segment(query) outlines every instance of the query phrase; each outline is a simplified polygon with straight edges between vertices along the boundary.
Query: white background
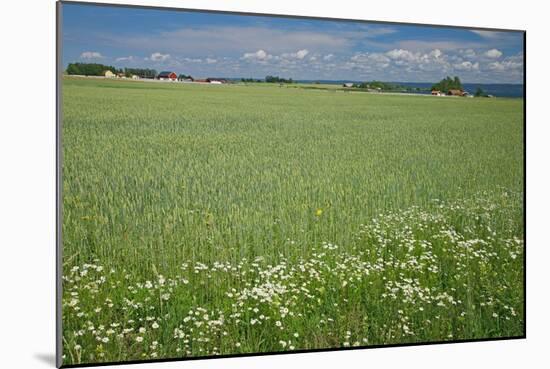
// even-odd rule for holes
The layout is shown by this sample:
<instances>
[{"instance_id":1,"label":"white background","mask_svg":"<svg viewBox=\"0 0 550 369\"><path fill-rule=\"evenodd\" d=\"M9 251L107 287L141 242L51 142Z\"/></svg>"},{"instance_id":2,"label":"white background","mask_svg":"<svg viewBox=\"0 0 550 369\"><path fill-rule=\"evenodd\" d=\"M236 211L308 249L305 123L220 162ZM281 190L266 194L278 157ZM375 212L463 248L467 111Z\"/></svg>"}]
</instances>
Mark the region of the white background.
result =
<instances>
[{"instance_id":1,"label":"white background","mask_svg":"<svg viewBox=\"0 0 550 369\"><path fill-rule=\"evenodd\" d=\"M479 0L391 1L334 0L330 1L266 0L262 1L242 0L174 0L168 1L126 0L134 4L330 17L521 29L527 29L527 159L527 304L527 339L523 340L348 351L179 362L132 366L148 368L254 368L309 367L322 368L347 367L470 368L496 367L501 368L548 367L547 349L550 345L548 269L550 258L548 239L548 192L549 124L549 52L548 10L544 10L543 1L483 1ZM9 0L0 2L0 72L0 255L0 368L37 368L54 366L55 338L55 35L55 2L51 0L24 1Z\"/></svg>"}]
</instances>

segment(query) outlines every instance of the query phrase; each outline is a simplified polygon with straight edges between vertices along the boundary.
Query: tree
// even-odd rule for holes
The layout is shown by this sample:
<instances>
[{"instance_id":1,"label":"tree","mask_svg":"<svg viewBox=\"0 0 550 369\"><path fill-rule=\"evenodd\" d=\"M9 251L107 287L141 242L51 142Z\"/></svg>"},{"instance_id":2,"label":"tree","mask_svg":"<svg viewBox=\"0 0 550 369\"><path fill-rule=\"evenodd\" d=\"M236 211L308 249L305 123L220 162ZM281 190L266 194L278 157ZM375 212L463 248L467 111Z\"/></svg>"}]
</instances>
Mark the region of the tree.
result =
<instances>
[{"instance_id":1,"label":"tree","mask_svg":"<svg viewBox=\"0 0 550 369\"><path fill-rule=\"evenodd\" d=\"M477 97L480 97L485 96L485 92L479 87L478 87L475 93L476 98Z\"/></svg>"},{"instance_id":2,"label":"tree","mask_svg":"<svg viewBox=\"0 0 550 369\"><path fill-rule=\"evenodd\" d=\"M463 90L463 87L461 82L458 76L456 76L452 78L448 76L432 86L432 90L438 90L446 93L450 90L455 89L459 90Z\"/></svg>"}]
</instances>

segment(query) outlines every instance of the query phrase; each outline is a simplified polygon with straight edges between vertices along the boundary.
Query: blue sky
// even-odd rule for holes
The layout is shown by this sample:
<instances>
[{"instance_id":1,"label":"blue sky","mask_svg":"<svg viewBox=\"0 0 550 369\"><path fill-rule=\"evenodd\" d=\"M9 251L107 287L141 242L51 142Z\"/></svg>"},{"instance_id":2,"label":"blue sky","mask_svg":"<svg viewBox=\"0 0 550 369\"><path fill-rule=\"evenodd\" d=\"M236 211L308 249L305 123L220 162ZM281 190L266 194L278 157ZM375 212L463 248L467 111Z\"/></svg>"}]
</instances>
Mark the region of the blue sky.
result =
<instances>
[{"instance_id":1,"label":"blue sky","mask_svg":"<svg viewBox=\"0 0 550 369\"><path fill-rule=\"evenodd\" d=\"M376 80L410 82L435 82L448 75L459 75L464 82L487 83L521 83L523 79L523 35L518 32L499 32L437 27L270 17L144 9L73 4L63 4L63 63L76 62L95 62L122 67L142 67L173 71L200 77L245 77L262 78L270 74L293 79L347 80Z\"/></svg>"}]
</instances>

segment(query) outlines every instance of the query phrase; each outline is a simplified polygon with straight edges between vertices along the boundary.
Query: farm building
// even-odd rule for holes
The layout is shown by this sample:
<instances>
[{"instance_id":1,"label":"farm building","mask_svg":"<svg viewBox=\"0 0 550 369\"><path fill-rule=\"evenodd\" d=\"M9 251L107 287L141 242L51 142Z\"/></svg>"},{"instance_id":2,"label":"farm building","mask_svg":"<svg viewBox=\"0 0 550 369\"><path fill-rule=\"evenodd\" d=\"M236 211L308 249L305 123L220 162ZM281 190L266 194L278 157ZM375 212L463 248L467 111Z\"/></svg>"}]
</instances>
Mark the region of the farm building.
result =
<instances>
[{"instance_id":1,"label":"farm building","mask_svg":"<svg viewBox=\"0 0 550 369\"><path fill-rule=\"evenodd\" d=\"M221 84L226 83L228 82L224 79L218 78L207 78L206 81L212 84Z\"/></svg>"},{"instance_id":2,"label":"farm building","mask_svg":"<svg viewBox=\"0 0 550 369\"><path fill-rule=\"evenodd\" d=\"M132 79L136 79L136 80L141 78L139 76L134 74L134 75L131 76Z\"/></svg>"},{"instance_id":3,"label":"farm building","mask_svg":"<svg viewBox=\"0 0 550 369\"><path fill-rule=\"evenodd\" d=\"M107 78L113 78L117 76L110 70L107 70L104 72L104 76Z\"/></svg>"},{"instance_id":4,"label":"farm building","mask_svg":"<svg viewBox=\"0 0 550 369\"><path fill-rule=\"evenodd\" d=\"M343 87L353 87L353 83L349 82L345 83L344 82Z\"/></svg>"},{"instance_id":5,"label":"farm building","mask_svg":"<svg viewBox=\"0 0 550 369\"><path fill-rule=\"evenodd\" d=\"M167 71L163 71L159 73L160 74L156 77L160 80L167 80L176 81L177 79L177 75L175 72Z\"/></svg>"},{"instance_id":6,"label":"farm building","mask_svg":"<svg viewBox=\"0 0 550 369\"><path fill-rule=\"evenodd\" d=\"M443 95L441 91L437 90L432 90L431 93L431 95L436 96L441 96Z\"/></svg>"},{"instance_id":7,"label":"farm building","mask_svg":"<svg viewBox=\"0 0 550 369\"><path fill-rule=\"evenodd\" d=\"M464 96L465 94L466 93L462 90L458 89L450 89L447 93L447 95L452 96Z\"/></svg>"}]
</instances>

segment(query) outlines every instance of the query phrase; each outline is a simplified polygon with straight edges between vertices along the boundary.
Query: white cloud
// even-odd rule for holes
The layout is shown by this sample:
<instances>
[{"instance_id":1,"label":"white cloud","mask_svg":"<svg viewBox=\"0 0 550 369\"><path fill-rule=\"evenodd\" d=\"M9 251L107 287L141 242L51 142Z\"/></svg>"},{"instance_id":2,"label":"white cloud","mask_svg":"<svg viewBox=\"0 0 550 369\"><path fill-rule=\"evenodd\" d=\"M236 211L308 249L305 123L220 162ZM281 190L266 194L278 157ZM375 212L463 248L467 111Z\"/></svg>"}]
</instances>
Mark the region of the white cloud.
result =
<instances>
[{"instance_id":1,"label":"white cloud","mask_svg":"<svg viewBox=\"0 0 550 369\"><path fill-rule=\"evenodd\" d=\"M302 49L292 53L284 53L280 55L280 58L285 59L297 59L301 60L310 53L309 52L307 49Z\"/></svg>"},{"instance_id":2,"label":"white cloud","mask_svg":"<svg viewBox=\"0 0 550 369\"><path fill-rule=\"evenodd\" d=\"M116 62L129 61L134 61L135 58L132 56L129 56L125 57L119 57L115 59Z\"/></svg>"},{"instance_id":3,"label":"white cloud","mask_svg":"<svg viewBox=\"0 0 550 369\"><path fill-rule=\"evenodd\" d=\"M503 54L500 50L496 49L491 49L487 51L486 50L485 54L487 57L492 58L499 58Z\"/></svg>"},{"instance_id":4,"label":"white cloud","mask_svg":"<svg viewBox=\"0 0 550 369\"><path fill-rule=\"evenodd\" d=\"M206 58L206 63L209 64L213 64L217 62L217 59L211 58Z\"/></svg>"},{"instance_id":5,"label":"white cloud","mask_svg":"<svg viewBox=\"0 0 550 369\"><path fill-rule=\"evenodd\" d=\"M328 54L324 56L323 59L323 60L328 61L329 61L334 58L334 55L332 54Z\"/></svg>"},{"instance_id":6,"label":"white cloud","mask_svg":"<svg viewBox=\"0 0 550 369\"><path fill-rule=\"evenodd\" d=\"M476 49L487 46L482 42L461 41L447 40L404 40L395 42L392 46L393 48L398 49L413 50L419 52L426 52L431 50L438 49L442 51L448 51L453 52L460 49Z\"/></svg>"},{"instance_id":7,"label":"white cloud","mask_svg":"<svg viewBox=\"0 0 550 369\"><path fill-rule=\"evenodd\" d=\"M296 56L298 59L302 59L310 52L307 49L303 49L296 52Z\"/></svg>"},{"instance_id":8,"label":"white cloud","mask_svg":"<svg viewBox=\"0 0 550 369\"><path fill-rule=\"evenodd\" d=\"M156 52L151 54L150 59L153 61L158 61L162 62L167 60L170 58L170 54L161 54L160 52Z\"/></svg>"},{"instance_id":9,"label":"white cloud","mask_svg":"<svg viewBox=\"0 0 550 369\"><path fill-rule=\"evenodd\" d=\"M414 61L418 59L419 55L419 53L414 53L408 50L400 49L394 49L387 52L386 51L386 55L390 58L395 60Z\"/></svg>"},{"instance_id":10,"label":"white cloud","mask_svg":"<svg viewBox=\"0 0 550 369\"><path fill-rule=\"evenodd\" d=\"M361 63L387 63L391 60L385 55L380 53L358 53L351 57L351 61Z\"/></svg>"},{"instance_id":11,"label":"white cloud","mask_svg":"<svg viewBox=\"0 0 550 369\"><path fill-rule=\"evenodd\" d=\"M190 58L186 57L182 59L184 62L191 63L201 63L202 61L202 59L198 58Z\"/></svg>"},{"instance_id":12,"label":"white cloud","mask_svg":"<svg viewBox=\"0 0 550 369\"><path fill-rule=\"evenodd\" d=\"M478 70L479 68L479 63L477 62L473 63L469 61L464 61L460 63L458 63L453 65L454 69L462 71L471 71Z\"/></svg>"},{"instance_id":13,"label":"white cloud","mask_svg":"<svg viewBox=\"0 0 550 369\"><path fill-rule=\"evenodd\" d=\"M476 51L470 48L468 49L460 49L459 51L460 55L466 58L472 58L476 57L477 53L476 55Z\"/></svg>"},{"instance_id":14,"label":"white cloud","mask_svg":"<svg viewBox=\"0 0 550 369\"><path fill-rule=\"evenodd\" d=\"M440 49L436 49L432 50L429 54L431 56L435 58L436 59L440 58L443 54Z\"/></svg>"},{"instance_id":15,"label":"white cloud","mask_svg":"<svg viewBox=\"0 0 550 369\"><path fill-rule=\"evenodd\" d=\"M506 35L506 33L504 32L493 31L479 30L471 30L471 32L472 32L483 38L491 40L499 39Z\"/></svg>"},{"instance_id":16,"label":"white cloud","mask_svg":"<svg viewBox=\"0 0 550 369\"><path fill-rule=\"evenodd\" d=\"M103 58L102 54L100 52L90 51L86 51L81 53L80 58L85 59L98 59Z\"/></svg>"},{"instance_id":17,"label":"white cloud","mask_svg":"<svg viewBox=\"0 0 550 369\"><path fill-rule=\"evenodd\" d=\"M273 56L269 54L265 51L261 49L260 49L255 52L249 53L245 53L242 57L243 59L264 61L271 59Z\"/></svg>"},{"instance_id":18,"label":"white cloud","mask_svg":"<svg viewBox=\"0 0 550 369\"><path fill-rule=\"evenodd\" d=\"M523 63L511 60L504 60L506 61L501 61L493 62L488 65L489 69L497 71L517 70L521 70L523 67Z\"/></svg>"}]
</instances>

